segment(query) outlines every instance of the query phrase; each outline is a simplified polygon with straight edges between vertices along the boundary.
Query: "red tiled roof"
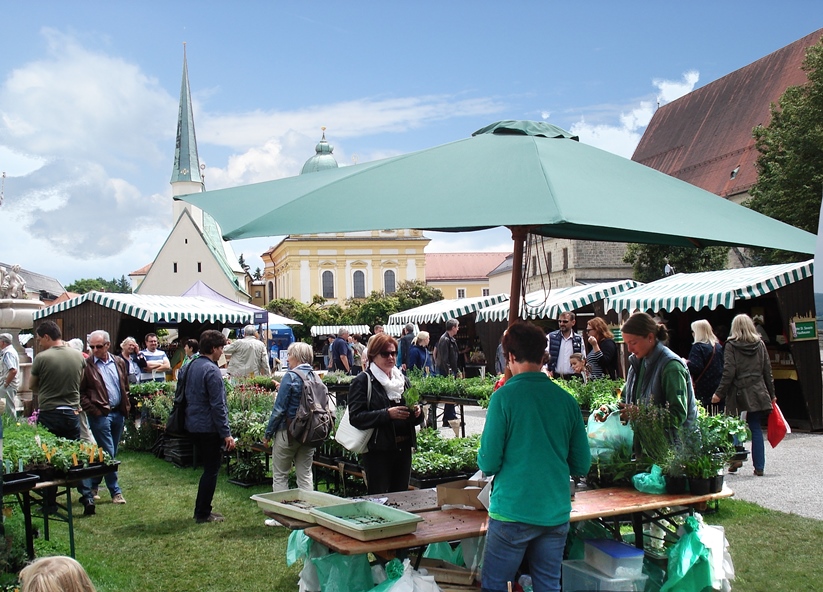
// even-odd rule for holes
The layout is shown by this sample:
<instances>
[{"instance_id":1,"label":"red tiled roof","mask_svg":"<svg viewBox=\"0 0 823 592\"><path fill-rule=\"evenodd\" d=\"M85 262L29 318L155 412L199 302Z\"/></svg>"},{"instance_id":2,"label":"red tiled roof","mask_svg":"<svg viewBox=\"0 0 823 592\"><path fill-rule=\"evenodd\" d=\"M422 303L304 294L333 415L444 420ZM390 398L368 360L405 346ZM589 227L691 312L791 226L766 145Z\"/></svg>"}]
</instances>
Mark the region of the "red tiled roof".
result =
<instances>
[{"instance_id":1,"label":"red tiled roof","mask_svg":"<svg viewBox=\"0 0 823 592\"><path fill-rule=\"evenodd\" d=\"M152 263L150 263L130 273L129 276L143 276L147 275L148 272L152 265Z\"/></svg>"},{"instance_id":2,"label":"red tiled roof","mask_svg":"<svg viewBox=\"0 0 823 592\"><path fill-rule=\"evenodd\" d=\"M498 266L506 257L509 253L483 252L476 252L472 253L426 253L426 268L425 272L427 281L468 280L487 280L487 274Z\"/></svg>"},{"instance_id":3,"label":"red tiled roof","mask_svg":"<svg viewBox=\"0 0 823 592\"><path fill-rule=\"evenodd\" d=\"M724 197L746 192L757 181L756 160L758 155L752 135L753 128L760 124L767 125L770 120L770 103L776 103L788 87L807 83L807 75L801 68L806 49L819 41L823 33L821 29L783 48L684 96L658 109L646 130L632 158L636 161ZM737 174L732 178L732 172L739 167Z\"/></svg>"}]
</instances>

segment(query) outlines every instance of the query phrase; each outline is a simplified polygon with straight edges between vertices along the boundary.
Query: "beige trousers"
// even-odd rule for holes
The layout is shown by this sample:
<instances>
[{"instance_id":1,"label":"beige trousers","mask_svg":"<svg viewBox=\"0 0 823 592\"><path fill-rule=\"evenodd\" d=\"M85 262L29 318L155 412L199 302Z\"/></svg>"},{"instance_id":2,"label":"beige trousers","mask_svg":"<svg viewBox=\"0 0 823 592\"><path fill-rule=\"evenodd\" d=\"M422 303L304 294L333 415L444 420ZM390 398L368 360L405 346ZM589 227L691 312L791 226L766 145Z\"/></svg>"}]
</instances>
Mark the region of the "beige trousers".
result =
<instances>
[{"instance_id":1,"label":"beige trousers","mask_svg":"<svg viewBox=\"0 0 823 592\"><path fill-rule=\"evenodd\" d=\"M272 456L273 491L279 491L289 489L288 478L292 466L294 464L298 489L309 491L314 489L313 484L312 465L314 448L301 445L297 442L290 442L286 428L276 432L273 443Z\"/></svg>"}]
</instances>

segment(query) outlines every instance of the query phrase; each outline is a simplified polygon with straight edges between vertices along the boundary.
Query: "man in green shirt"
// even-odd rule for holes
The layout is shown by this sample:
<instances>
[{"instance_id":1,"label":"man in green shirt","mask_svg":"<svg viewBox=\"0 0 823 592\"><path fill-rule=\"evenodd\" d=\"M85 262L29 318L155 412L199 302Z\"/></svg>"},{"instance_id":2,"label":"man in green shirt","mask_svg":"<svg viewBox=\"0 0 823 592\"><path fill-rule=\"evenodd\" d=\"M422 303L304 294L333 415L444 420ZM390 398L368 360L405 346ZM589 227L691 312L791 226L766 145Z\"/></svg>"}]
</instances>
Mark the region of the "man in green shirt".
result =
<instances>
[{"instance_id":1,"label":"man in green shirt","mask_svg":"<svg viewBox=\"0 0 823 592\"><path fill-rule=\"evenodd\" d=\"M502 342L503 352L513 375L491 398L478 454L478 466L486 475L494 475L482 576L482 590L492 592L507 591L507 583L513 581L524 556L528 557L535 590L560 590L560 574L571 509L569 478L573 475L586 475L591 463L589 445L578 404L570 394L553 383L540 369L546 342L544 332L532 324L516 323L505 332Z\"/></svg>"}]
</instances>

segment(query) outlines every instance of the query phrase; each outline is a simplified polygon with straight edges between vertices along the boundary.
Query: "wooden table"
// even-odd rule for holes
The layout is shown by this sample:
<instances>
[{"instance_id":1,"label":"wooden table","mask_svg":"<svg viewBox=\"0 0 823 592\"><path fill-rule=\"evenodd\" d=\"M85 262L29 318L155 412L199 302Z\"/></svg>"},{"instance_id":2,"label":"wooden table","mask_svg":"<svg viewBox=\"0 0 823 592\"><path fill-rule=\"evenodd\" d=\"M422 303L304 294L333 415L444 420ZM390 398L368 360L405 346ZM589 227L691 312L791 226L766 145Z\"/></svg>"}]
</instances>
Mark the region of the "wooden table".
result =
<instances>
[{"instance_id":1,"label":"wooden table","mask_svg":"<svg viewBox=\"0 0 823 592\"><path fill-rule=\"evenodd\" d=\"M305 529L306 535L335 552L346 555L373 553L382 557L391 558L398 551L424 547L433 543L458 540L485 535L488 523L488 515L485 511L473 510L435 510L421 512L422 521L415 532L411 534L365 542L357 540L321 526L313 526ZM609 488L577 492L569 521L600 520L610 518L631 520L635 533L635 543L641 549L643 545L643 524L661 521L679 514L692 512L695 505L732 496L733 491L725 486L722 492L705 495L677 494L653 495L626 488ZM665 510L677 507L682 509ZM615 534L619 538L619 529Z\"/></svg>"}]
</instances>

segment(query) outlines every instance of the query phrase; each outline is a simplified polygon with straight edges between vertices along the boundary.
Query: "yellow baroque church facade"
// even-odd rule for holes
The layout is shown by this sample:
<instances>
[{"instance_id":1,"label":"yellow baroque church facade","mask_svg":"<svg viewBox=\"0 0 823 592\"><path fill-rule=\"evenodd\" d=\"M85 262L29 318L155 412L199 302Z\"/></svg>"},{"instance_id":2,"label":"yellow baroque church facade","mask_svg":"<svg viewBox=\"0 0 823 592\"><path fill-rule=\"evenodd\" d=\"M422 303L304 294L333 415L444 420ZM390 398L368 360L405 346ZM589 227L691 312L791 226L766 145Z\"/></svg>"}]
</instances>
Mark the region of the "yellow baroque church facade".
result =
<instances>
[{"instance_id":1,"label":"yellow baroque church facade","mask_svg":"<svg viewBox=\"0 0 823 592\"><path fill-rule=\"evenodd\" d=\"M290 235L261 255L265 265L264 278L267 301L280 298L289 298L308 303L318 294L330 303L342 304L347 298L366 298L373 290L392 294L401 281L426 280L426 257L424 250L430 241L420 230L400 229L342 233Z\"/></svg>"}]
</instances>

